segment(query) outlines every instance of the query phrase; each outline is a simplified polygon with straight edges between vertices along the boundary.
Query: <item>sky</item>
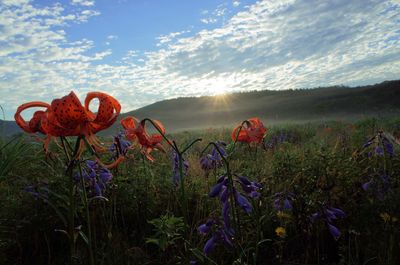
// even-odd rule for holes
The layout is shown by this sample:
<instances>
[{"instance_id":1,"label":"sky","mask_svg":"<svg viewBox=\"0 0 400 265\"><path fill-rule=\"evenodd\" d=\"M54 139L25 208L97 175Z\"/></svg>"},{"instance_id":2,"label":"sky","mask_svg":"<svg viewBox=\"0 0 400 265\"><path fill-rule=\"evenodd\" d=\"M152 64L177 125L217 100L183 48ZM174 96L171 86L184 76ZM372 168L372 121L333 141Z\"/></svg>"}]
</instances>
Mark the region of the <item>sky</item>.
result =
<instances>
[{"instance_id":1,"label":"sky","mask_svg":"<svg viewBox=\"0 0 400 265\"><path fill-rule=\"evenodd\" d=\"M11 120L18 106L29 101L42 101L47 102L75 91L83 103L86 92L101 91L116 97L125 112L165 99L187 96L215 95L229 92L271 89L276 90L306 88L335 85L362 85L400 78L400 0L335 0L329 1L293 0L63 0L0 0L0 104L5 111L6 120Z\"/></svg>"}]
</instances>

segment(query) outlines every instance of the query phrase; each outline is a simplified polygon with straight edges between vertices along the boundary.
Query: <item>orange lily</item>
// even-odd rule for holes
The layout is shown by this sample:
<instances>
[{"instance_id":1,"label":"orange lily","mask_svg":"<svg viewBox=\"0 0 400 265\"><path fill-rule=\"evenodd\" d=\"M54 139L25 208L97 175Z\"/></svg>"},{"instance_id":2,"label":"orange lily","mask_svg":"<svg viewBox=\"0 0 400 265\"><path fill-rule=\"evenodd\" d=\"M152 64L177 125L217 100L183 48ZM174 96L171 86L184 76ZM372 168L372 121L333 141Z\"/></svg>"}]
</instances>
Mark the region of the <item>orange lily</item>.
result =
<instances>
[{"instance_id":1,"label":"orange lily","mask_svg":"<svg viewBox=\"0 0 400 265\"><path fill-rule=\"evenodd\" d=\"M51 139L55 137L76 136L83 136L97 151L104 150L100 143L94 135L94 134L111 126L116 120L120 112L121 107L117 100L107 94L99 92L89 92L86 97L84 107L80 102L75 93L71 92L70 94L59 99L55 99L49 104L37 101L24 104L18 107L14 117L17 123L26 133L34 133L38 132L46 135L44 146L47 153L48 145ZM25 121L21 116L21 112L32 107L41 107L46 109L35 112L29 122ZM97 113L93 113L89 108L90 102L97 97L99 102L99 107ZM81 145L83 148L83 141Z\"/></svg>"},{"instance_id":2,"label":"orange lily","mask_svg":"<svg viewBox=\"0 0 400 265\"><path fill-rule=\"evenodd\" d=\"M232 133L232 137L233 141L236 141L250 143L252 142L261 143L262 140L267 130L264 126L260 119L255 117L247 120L233 129Z\"/></svg>"},{"instance_id":3,"label":"orange lily","mask_svg":"<svg viewBox=\"0 0 400 265\"><path fill-rule=\"evenodd\" d=\"M133 117L129 116L121 120L121 124L125 130L125 134L128 140L134 142L138 142L141 146L141 150L142 154L146 156L146 158L153 162L154 158L150 154L153 149L156 149L165 152L165 151L161 143L164 137L160 134L155 134L149 135L146 130L145 125L145 120L140 121ZM163 135L165 135L165 130L164 126L160 122L156 120L152 120L153 122L158 128Z\"/></svg>"}]
</instances>

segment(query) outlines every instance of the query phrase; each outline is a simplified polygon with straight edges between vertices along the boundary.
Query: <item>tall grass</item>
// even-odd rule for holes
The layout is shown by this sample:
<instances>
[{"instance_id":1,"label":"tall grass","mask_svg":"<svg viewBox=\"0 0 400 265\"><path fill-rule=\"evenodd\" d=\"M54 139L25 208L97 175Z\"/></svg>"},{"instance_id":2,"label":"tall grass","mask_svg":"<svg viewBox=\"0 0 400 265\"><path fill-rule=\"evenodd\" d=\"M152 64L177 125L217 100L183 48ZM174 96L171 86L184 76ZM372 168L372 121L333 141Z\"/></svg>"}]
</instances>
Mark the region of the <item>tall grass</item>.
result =
<instances>
[{"instance_id":1,"label":"tall grass","mask_svg":"<svg viewBox=\"0 0 400 265\"><path fill-rule=\"evenodd\" d=\"M93 200L89 202L95 264L188 264L193 259L203 264L399 264L400 260L400 220L400 148L395 145L395 155L370 153L376 151L371 147L361 148L367 141L381 130L397 138L400 133L399 120L378 120L372 119L359 121L354 124L335 122L274 126L268 131L265 141L271 144L265 149L239 144L235 153L229 160L230 170L262 184L261 198L253 203L253 212L250 216L240 210L240 237L234 238L237 249L231 249L220 244L206 257L203 252L203 247L208 238L197 233L197 228L211 216L218 218L221 214L220 203L215 199L209 198L208 194L215 181L223 172L223 168L206 173L200 167L199 158L207 143L219 140L230 142L230 130L211 130L194 132L184 132L167 136L184 144L199 137L203 138L202 142L193 146L185 155L189 168L184 184L187 207L184 219L180 188L172 182L171 149L166 149L166 154L154 152L156 163L143 163L139 151L130 151L130 158L113 172L114 176L104 195L108 200ZM0 182L0 200L3 204L0 210L0 264L65 264L70 252L63 237L58 231L64 226L56 211L67 213L68 178L59 173L65 170L62 154L56 146L52 146L52 156L46 158L39 145L19 139L3 140L1 166L4 159L4 176ZM310 216L327 206L338 207L346 213L346 218L331 221L341 232L341 236L336 239L332 236L326 222L322 219L311 221ZM280 211L274 208L274 195L280 192L293 192L292 209ZM90 259L84 238L78 236L76 244L76 255L79 264L88 264ZM78 204L74 220L77 226L86 224L86 212L83 204ZM375 192L383 188L380 175L383 167L390 178L390 188L386 190L383 197ZM375 180L377 190L373 189L364 190L363 185L371 179ZM33 186L38 197L24 191L27 186ZM276 234L277 227L284 229L285 234Z\"/></svg>"}]
</instances>

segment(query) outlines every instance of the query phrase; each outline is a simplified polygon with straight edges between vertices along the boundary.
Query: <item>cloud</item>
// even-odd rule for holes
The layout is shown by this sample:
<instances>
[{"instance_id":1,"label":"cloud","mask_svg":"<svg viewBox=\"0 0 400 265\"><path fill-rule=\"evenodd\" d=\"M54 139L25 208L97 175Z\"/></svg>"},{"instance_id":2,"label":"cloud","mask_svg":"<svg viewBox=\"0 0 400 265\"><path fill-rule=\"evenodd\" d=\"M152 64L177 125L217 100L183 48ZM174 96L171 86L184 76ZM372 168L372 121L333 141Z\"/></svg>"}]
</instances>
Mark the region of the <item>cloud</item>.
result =
<instances>
[{"instance_id":1,"label":"cloud","mask_svg":"<svg viewBox=\"0 0 400 265\"><path fill-rule=\"evenodd\" d=\"M222 21L220 20L225 21L225 16L230 12L227 7L227 3L223 3L223 4L218 5L216 9L210 12L209 10L203 10L201 11L201 15L205 16L204 18L200 19L201 22L205 24L212 24Z\"/></svg>"},{"instance_id":2,"label":"cloud","mask_svg":"<svg viewBox=\"0 0 400 265\"><path fill-rule=\"evenodd\" d=\"M177 38L177 37L182 35L183 34L188 33L191 31L189 30L185 30L183 31L177 32L173 32L166 35L162 35L156 38L159 42L158 41L157 46L160 46L164 44L169 43Z\"/></svg>"},{"instance_id":3,"label":"cloud","mask_svg":"<svg viewBox=\"0 0 400 265\"><path fill-rule=\"evenodd\" d=\"M75 5L88 6L86 7L93 6L95 3L95 1L91 0L72 0L71 4L72 3L74 5Z\"/></svg>"},{"instance_id":4,"label":"cloud","mask_svg":"<svg viewBox=\"0 0 400 265\"><path fill-rule=\"evenodd\" d=\"M234 7L238 7L240 4L240 2L235 0L235 1L232 2L232 4Z\"/></svg>"},{"instance_id":5,"label":"cloud","mask_svg":"<svg viewBox=\"0 0 400 265\"><path fill-rule=\"evenodd\" d=\"M85 39L71 42L63 29L72 23L84 23L81 11L67 12L62 5L56 4L46 7L36 7L28 1L21 1L17 4L8 3L0 11L0 104L12 113L23 102L34 100L50 101L54 97L62 96L74 89L81 98L89 91L98 90L113 94L122 104L124 112L159 100L181 96L195 96L212 94L222 90L235 91L300 88L340 84L358 85L399 78L400 73L400 5L397 1L359 0L349 1L345 0L312 2L307 0L281 0L277 1L259 1L235 14L222 25L211 30L202 30L188 34L174 32L157 38L158 50L150 51L130 50L116 63L105 63L103 59L113 53L111 49L99 51L93 41ZM87 15L96 13L93 9L88 9Z\"/></svg>"}]
</instances>

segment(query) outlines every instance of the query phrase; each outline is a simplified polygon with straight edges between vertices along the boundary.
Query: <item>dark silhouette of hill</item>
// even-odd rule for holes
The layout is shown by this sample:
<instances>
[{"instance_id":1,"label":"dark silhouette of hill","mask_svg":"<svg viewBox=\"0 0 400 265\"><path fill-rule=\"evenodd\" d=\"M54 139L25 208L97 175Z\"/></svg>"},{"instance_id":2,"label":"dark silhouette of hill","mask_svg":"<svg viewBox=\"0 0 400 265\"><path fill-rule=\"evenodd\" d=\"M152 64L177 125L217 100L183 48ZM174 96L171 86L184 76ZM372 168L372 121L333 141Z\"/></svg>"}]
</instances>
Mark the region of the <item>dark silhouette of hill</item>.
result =
<instances>
[{"instance_id":1,"label":"dark silhouette of hill","mask_svg":"<svg viewBox=\"0 0 400 265\"><path fill-rule=\"evenodd\" d=\"M343 120L348 120L372 116L376 117L385 116L391 116L400 114L400 80L388 81L373 85L354 87L337 86L306 89L272 91L270 90L234 93L223 96L213 96L182 98L164 100L121 115L121 118L131 115L141 119L146 117L161 120L169 132L193 129L202 129L212 127L232 126L247 118L258 116L267 124L301 122L338 119ZM20 132L14 122L6 122L4 128L6 135ZM119 122L109 129L102 134L110 134L119 130ZM0 133L5 122L0 121Z\"/></svg>"}]
</instances>

